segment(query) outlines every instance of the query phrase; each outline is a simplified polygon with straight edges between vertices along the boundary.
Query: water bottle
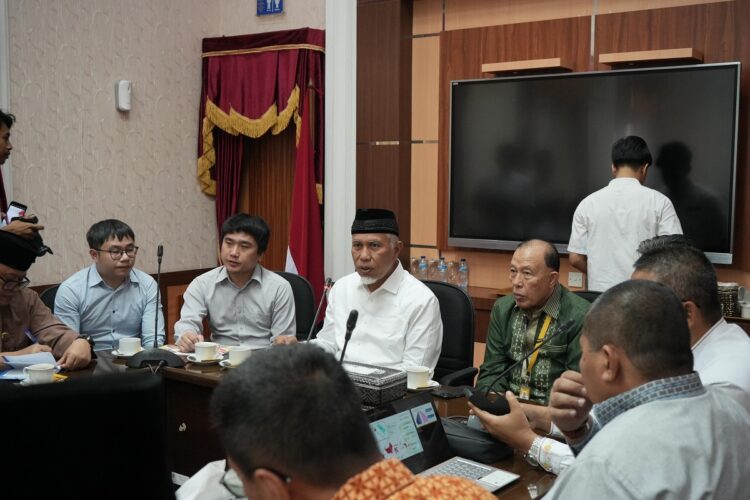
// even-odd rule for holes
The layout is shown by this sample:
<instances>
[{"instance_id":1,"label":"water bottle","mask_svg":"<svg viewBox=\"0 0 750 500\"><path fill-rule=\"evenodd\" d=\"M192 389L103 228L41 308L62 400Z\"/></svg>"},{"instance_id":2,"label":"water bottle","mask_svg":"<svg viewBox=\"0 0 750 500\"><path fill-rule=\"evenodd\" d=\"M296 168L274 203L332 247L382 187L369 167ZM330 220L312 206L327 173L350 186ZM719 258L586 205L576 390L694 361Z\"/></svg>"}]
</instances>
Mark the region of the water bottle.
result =
<instances>
[{"instance_id":1,"label":"water bottle","mask_svg":"<svg viewBox=\"0 0 750 500\"><path fill-rule=\"evenodd\" d=\"M423 280L427 279L428 275L428 262L426 256L422 255L419 261L417 275L417 279Z\"/></svg>"},{"instance_id":2,"label":"water bottle","mask_svg":"<svg viewBox=\"0 0 750 500\"><path fill-rule=\"evenodd\" d=\"M440 257L440 259L437 268L437 277L436 281L448 283L448 268L444 257Z\"/></svg>"},{"instance_id":3,"label":"water bottle","mask_svg":"<svg viewBox=\"0 0 750 500\"><path fill-rule=\"evenodd\" d=\"M457 278L457 285L461 288L465 290L468 288L469 278L469 269L468 264L465 258L461 258L458 269Z\"/></svg>"}]
</instances>

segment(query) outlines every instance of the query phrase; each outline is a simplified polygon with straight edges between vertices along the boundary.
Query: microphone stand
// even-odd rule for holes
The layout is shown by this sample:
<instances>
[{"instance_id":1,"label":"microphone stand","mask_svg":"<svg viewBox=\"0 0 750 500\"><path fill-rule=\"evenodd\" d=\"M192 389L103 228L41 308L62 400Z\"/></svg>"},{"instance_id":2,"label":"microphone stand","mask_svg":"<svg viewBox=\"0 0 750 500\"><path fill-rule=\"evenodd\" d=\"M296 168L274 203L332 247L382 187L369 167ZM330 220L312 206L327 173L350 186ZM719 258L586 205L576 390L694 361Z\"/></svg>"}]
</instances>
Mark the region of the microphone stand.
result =
<instances>
[{"instance_id":1,"label":"microphone stand","mask_svg":"<svg viewBox=\"0 0 750 500\"><path fill-rule=\"evenodd\" d=\"M333 283L332 279L330 277L326 279L323 290L323 293L319 303L308 334L305 342L309 342L311 338L324 301L326 299L328 291L329 291Z\"/></svg>"},{"instance_id":2,"label":"microphone stand","mask_svg":"<svg viewBox=\"0 0 750 500\"><path fill-rule=\"evenodd\" d=\"M126 362L126 366L130 368L156 367L152 373L157 373L163 366L176 367L184 367L184 362L179 356L172 352L159 348L158 343L158 323L160 299L160 272L163 253L163 245L159 244L157 251L157 290L155 308L155 324L153 348L142 351L130 357Z\"/></svg>"}]
</instances>

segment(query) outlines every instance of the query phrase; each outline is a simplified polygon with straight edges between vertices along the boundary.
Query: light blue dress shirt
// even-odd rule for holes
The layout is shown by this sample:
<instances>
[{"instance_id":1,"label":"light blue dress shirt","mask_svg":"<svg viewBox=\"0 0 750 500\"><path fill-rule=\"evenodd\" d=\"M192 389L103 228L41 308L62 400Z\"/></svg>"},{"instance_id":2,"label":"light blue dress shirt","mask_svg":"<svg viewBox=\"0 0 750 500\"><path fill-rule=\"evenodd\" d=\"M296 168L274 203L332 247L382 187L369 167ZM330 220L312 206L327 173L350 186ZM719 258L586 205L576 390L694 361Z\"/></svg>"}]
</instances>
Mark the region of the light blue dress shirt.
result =
<instances>
[{"instance_id":1,"label":"light blue dress shirt","mask_svg":"<svg viewBox=\"0 0 750 500\"><path fill-rule=\"evenodd\" d=\"M134 268L130 272L129 276L117 289L113 289L104 281L93 263L90 267L80 270L61 284L56 295L54 312L56 316L74 330L92 337L95 343L94 350L116 349L121 338L130 337L141 337L144 348L153 347L154 335L154 317L157 289L156 282L150 275ZM165 335L162 307L160 302L159 307L158 337L160 346L164 343Z\"/></svg>"}]
</instances>

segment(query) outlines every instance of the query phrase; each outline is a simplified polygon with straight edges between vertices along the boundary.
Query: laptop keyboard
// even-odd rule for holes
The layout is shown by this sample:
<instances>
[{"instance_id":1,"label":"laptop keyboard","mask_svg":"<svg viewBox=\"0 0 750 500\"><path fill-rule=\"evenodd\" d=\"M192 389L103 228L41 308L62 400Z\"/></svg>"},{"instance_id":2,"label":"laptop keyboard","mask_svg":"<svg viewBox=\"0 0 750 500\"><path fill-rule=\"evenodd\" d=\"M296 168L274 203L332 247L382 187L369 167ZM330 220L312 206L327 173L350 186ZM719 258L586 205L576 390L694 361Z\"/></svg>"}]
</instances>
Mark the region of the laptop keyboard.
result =
<instances>
[{"instance_id":1,"label":"laptop keyboard","mask_svg":"<svg viewBox=\"0 0 750 500\"><path fill-rule=\"evenodd\" d=\"M460 460L451 460L435 467L421 474L423 476L433 476L437 475L446 476L455 476L473 480L477 480L485 476L492 471L492 469Z\"/></svg>"}]
</instances>

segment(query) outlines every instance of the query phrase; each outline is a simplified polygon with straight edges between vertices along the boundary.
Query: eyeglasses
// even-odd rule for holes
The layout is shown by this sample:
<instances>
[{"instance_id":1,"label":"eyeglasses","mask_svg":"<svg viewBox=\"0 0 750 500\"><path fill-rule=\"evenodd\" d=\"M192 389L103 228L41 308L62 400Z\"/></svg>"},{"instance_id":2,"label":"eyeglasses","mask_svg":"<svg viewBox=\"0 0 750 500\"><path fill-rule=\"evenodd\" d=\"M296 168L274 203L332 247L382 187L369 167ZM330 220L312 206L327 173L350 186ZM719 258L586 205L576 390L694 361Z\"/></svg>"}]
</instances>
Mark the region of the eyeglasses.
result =
<instances>
[{"instance_id":1,"label":"eyeglasses","mask_svg":"<svg viewBox=\"0 0 750 500\"><path fill-rule=\"evenodd\" d=\"M99 252L108 252L113 260L120 260L125 253L128 258L134 258L137 254L139 247L135 246L124 249L118 248L111 248L107 250L97 248L92 249Z\"/></svg>"},{"instance_id":2,"label":"eyeglasses","mask_svg":"<svg viewBox=\"0 0 750 500\"><path fill-rule=\"evenodd\" d=\"M219 483L234 496L240 498L245 498L245 494L241 479L233 469L230 468L225 471ZM273 469L266 467L257 467L249 470L247 474L252 475L252 471L262 468L269 471L281 479L284 484L290 484L293 479L289 476L285 475Z\"/></svg>"},{"instance_id":3,"label":"eyeglasses","mask_svg":"<svg viewBox=\"0 0 750 500\"><path fill-rule=\"evenodd\" d=\"M0 277L0 279L3 283L2 289L6 290L10 290L23 289L29 285L30 281L26 276L18 280L13 280Z\"/></svg>"}]
</instances>

